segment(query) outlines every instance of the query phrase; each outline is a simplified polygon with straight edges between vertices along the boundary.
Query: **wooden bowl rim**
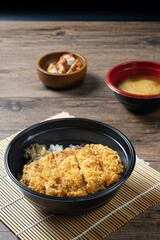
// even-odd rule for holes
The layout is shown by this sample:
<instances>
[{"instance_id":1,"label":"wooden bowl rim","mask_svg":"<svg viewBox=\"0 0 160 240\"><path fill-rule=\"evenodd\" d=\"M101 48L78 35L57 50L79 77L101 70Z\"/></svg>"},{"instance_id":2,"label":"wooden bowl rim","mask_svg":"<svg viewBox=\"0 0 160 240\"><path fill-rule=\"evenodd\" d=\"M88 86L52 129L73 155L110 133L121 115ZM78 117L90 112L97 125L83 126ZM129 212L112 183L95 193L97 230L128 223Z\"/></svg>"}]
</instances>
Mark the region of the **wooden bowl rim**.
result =
<instances>
[{"instance_id":1,"label":"wooden bowl rim","mask_svg":"<svg viewBox=\"0 0 160 240\"><path fill-rule=\"evenodd\" d=\"M82 55L78 53L77 52L64 50L65 51L61 51L51 52L47 53L38 58L37 62L36 63L36 67L37 67L39 71L43 72L45 74L53 76L68 76L73 75L79 73L84 70L87 66L87 62L86 58ZM45 70L41 67L39 63L40 63L41 59L42 59L49 55L57 54L58 53L70 53L76 56L80 56L78 57L82 58L83 62L83 66L78 70L74 72L70 73L65 73L61 74L57 73L51 73Z\"/></svg>"}]
</instances>

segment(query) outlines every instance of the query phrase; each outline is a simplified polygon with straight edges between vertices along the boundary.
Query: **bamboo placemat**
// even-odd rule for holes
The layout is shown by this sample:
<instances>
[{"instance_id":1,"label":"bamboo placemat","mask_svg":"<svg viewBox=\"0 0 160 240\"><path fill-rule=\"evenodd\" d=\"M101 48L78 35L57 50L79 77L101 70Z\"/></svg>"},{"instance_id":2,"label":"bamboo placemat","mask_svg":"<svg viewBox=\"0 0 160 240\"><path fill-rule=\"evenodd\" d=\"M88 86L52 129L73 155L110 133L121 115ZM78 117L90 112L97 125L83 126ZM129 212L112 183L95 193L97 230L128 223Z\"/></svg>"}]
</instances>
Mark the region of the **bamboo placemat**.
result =
<instances>
[{"instance_id":1,"label":"bamboo placemat","mask_svg":"<svg viewBox=\"0 0 160 240\"><path fill-rule=\"evenodd\" d=\"M120 189L116 196L108 203L103 207L91 213L85 215L74 217L67 217L55 215L38 209L31 204L26 200L21 192L10 180L7 176L3 168L3 156L5 148L10 141L16 134L0 141L0 170L1 192L1 221L5 224L14 232L19 239L36 240L56 240L65 239L63 240L72 239L92 239L96 240L101 239L111 233L137 215L156 203L160 202L160 173L149 166L144 161L137 158L135 169L130 177ZM68 117L72 117L68 114L63 112L49 119Z\"/></svg>"}]
</instances>

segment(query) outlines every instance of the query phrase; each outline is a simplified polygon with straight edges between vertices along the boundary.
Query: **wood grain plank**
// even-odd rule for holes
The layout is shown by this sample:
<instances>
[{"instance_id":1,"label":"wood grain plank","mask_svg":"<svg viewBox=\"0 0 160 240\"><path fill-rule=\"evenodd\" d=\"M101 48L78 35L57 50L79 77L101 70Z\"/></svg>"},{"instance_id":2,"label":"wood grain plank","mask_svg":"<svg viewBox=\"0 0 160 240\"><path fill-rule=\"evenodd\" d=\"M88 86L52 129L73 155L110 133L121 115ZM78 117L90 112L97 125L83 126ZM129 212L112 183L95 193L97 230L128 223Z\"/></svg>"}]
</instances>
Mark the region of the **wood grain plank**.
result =
<instances>
[{"instance_id":1,"label":"wood grain plank","mask_svg":"<svg viewBox=\"0 0 160 240\"><path fill-rule=\"evenodd\" d=\"M1 51L0 74L1 81L0 96L22 96L29 97L34 95L35 97L42 96L57 97L60 93L49 91L42 85L37 76L35 66L36 61L43 53L65 49L79 52L87 58L88 64L88 74L86 78L87 86L85 84L80 91L85 97L84 88L88 90L91 85L96 88L96 91L89 91L90 95L94 96L98 93L102 96L106 94L105 79L105 75L110 68L118 63L130 60L143 59L159 61L160 48L159 29L159 22L153 22L150 24L143 22L139 25L136 21L129 24L126 22L117 23L119 22L90 22L69 22L69 24L62 22L0 22L0 46ZM25 88L25 92L21 90ZM79 95L79 90L77 92Z\"/></svg>"}]
</instances>

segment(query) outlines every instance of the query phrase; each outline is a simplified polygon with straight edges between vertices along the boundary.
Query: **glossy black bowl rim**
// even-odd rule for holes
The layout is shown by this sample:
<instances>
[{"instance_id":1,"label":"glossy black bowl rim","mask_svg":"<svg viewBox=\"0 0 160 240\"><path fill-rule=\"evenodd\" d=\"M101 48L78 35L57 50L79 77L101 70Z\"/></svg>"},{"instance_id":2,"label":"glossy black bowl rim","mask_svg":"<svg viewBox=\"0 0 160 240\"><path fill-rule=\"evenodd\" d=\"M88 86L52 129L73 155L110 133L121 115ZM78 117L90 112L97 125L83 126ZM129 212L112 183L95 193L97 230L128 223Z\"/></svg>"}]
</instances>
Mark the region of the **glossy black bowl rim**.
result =
<instances>
[{"instance_id":1,"label":"glossy black bowl rim","mask_svg":"<svg viewBox=\"0 0 160 240\"><path fill-rule=\"evenodd\" d=\"M98 121L85 118L58 118L60 119L56 119L44 121L33 125L25 129L16 135L10 142L7 146L5 150L4 157L4 168L8 176L14 183L18 187L24 192L37 197L42 198L40 199L52 200L55 202L76 202L85 201L98 198L108 194L116 190L118 190L121 185L128 179L132 172L134 168L136 160L136 156L135 151L132 144L128 138L121 132L117 129L107 124ZM116 183L112 186L107 189L101 191L94 194L90 194L85 196L79 197L62 197L52 196L40 193L33 190L25 186L16 179L11 172L9 168L7 157L11 147L14 142L15 141L22 135L31 130L42 125L52 122L66 121L85 121L94 123L108 128L115 132L120 136L123 138L123 139L127 144L130 150L132 159L131 158L131 163L129 169L126 171L124 176Z\"/></svg>"}]
</instances>

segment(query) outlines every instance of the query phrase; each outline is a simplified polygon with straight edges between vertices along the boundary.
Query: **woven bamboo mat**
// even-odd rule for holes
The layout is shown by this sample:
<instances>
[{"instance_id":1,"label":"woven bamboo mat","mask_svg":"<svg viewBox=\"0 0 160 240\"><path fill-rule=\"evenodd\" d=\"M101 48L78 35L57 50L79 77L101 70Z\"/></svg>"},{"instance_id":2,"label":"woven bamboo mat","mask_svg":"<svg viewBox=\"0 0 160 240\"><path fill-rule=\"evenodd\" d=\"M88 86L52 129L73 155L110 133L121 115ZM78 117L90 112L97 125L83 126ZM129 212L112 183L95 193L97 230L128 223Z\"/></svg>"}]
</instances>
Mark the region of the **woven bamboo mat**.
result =
<instances>
[{"instance_id":1,"label":"woven bamboo mat","mask_svg":"<svg viewBox=\"0 0 160 240\"><path fill-rule=\"evenodd\" d=\"M149 166L144 161L137 158L135 169L130 177L120 189L116 196L108 203L103 207L91 213L85 215L74 217L69 217L59 216L37 209L26 200L21 192L8 178L3 168L3 156L6 146L15 135L10 136L10 137L0 141L0 170L1 192L2 199L1 200L1 221L5 224L14 232L19 239L36 240L51 240L83 239L92 239L96 240L101 239L111 233L137 215L156 203L160 202L160 173ZM49 119L68 117L72 117L68 114L63 112Z\"/></svg>"}]
</instances>

